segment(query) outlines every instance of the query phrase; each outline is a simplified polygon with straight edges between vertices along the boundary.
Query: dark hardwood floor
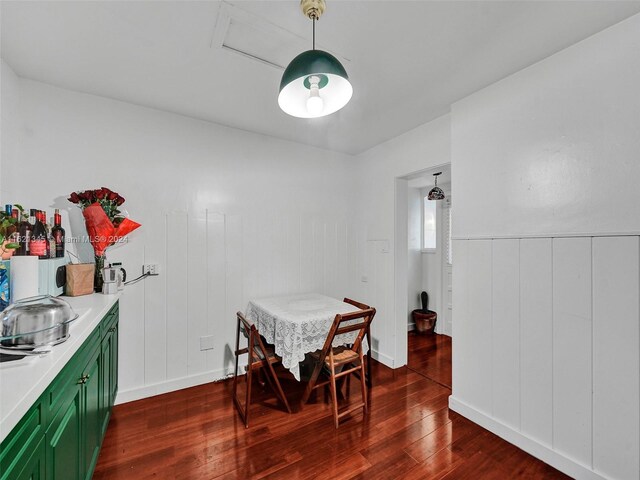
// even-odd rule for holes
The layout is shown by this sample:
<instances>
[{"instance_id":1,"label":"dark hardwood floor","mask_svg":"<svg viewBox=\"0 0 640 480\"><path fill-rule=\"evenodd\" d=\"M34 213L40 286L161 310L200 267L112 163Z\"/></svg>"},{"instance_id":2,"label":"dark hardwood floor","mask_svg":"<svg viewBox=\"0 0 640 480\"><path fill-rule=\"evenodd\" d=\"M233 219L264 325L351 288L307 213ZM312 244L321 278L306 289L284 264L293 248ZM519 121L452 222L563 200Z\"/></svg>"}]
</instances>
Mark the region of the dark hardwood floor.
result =
<instances>
[{"instance_id":1,"label":"dark hardwood floor","mask_svg":"<svg viewBox=\"0 0 640 480\"><path fill-rule=\"evenodd\" d=\"M370 412L363 421L362 413L345 419L338 430L334 429L328 396L322 392L299 412L288 414L281 409L270 392L257 387L250 428L246 430L232 404L230 381L199 386L115 407L94 476L94 480L141 479L241 479L256 478L311 479L320 477L328 479L562 479L566 476L446 408L450 389L407 368L392 370L374 361L373 374L374 386L370 396ZM282 370L279 374L292 405L302 395L302 385ZM358 380L351 381L351 395L357 398Z\"/></svg>"},{"instance_id":2,"label":"dark hardwood floor","mask_svg":"<svg viewBox=\"0 0 640 480\"><path fill-rule=\"evenodd\" d=\"M451 338L445 335L431 334L419 334L413 331L408 334L408 367L430 379L446 387L451 388L452 382L452 344Z\"/></svg>"}]
</instances>

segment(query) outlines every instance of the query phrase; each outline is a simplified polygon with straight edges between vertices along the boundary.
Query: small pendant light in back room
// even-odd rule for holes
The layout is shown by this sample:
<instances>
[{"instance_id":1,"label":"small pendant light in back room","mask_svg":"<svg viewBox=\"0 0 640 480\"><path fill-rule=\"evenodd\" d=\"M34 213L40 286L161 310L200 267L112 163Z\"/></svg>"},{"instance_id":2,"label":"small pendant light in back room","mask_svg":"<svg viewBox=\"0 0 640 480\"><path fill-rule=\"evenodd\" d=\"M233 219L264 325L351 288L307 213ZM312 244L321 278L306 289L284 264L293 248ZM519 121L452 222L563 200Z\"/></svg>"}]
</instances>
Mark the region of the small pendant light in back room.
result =
<instances>
[{"instance_id":1,"label":"small pendant light in back room","mask_svg":"<svg viewBox=\"0 0 640 480\"><path fill-rule=\"evenodd\" d=\"M438 176L442 174L442 172L438 172L438 173L433 174L435 178L435 184L433 188L429 191L428 196L428 200L441 200L445 198L445 195L442 189L437 186L437 182Z\"/></svg>"},{"instance_id":2,"label":"small pendant light in back room","mask_svg":"<svg viewBox=\"0 0 640 480\"><path fill-rule=\"evenodd\" d=\"M281 81L278 102L281 109L286 113L295 117L304 118L313 118L325 116L340 110L350 101L353 89L343 66L335 57L327 52L315 49L315 31L316 21L320 18L326 7L324 0L301 0L301 6L303 13L313 21L313 48L300 54L292 60L285 70Z\"/></svg>"}]
</instances>

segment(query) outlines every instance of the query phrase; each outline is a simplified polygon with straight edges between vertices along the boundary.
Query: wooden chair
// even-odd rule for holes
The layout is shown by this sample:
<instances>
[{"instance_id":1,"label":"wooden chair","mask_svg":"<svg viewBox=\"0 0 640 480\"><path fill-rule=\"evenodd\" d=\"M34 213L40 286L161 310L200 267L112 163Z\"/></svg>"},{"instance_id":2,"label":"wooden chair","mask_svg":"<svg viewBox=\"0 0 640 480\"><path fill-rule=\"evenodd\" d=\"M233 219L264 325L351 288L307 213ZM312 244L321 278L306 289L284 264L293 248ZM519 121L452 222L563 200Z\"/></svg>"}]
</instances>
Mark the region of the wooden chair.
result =
<instances>
[{"instance_id":1,"label":"wooden chair","mask_svg":"<svg viewBox=\"0 0 640 480\"><path fill-rule=\"evenodd\" d=\"M273 365L281 361L271 346L267 347L254 324L250 324L241 312L237 312L237 328L235 352L235 373L233 383L233 397L234 403L247 429L249 425L249 414L251 399L252 378L254 372L264 372L268 383L286 408L287 412L292 413L289 404L274 370ZM246 368L246 389L244 406L237 394L239 357L244 354L248 354L248 362ZM249 341L246 348L240 348L240 333Z\"/></svg>"},{"instance_id":2,"label":"wooden chair","mask_svg":"<svg viewBox=\"0 0 640 480\"><path fill-rule=\"evenodd\" d=\"M368 406L366 383L365 363L362 346L362 341L376 312L375 308L367 308L345 314L337 314L322 349L317 355L317 362L302 398L301 405L307 402L313 390L328 384L331 392L334 422L336 428L338 429L340 418L362 408L363 414L367 414ZM342 412L338 411L337 391L336 380L344 377L348 377L356 371L359 375L361 385L362 401L348 407ZM335 337L349 332L357 332L357 336L351 346L332 347ZM324 371L328 379L318 383L319 375Z\"/></svg>"}]
</instances>

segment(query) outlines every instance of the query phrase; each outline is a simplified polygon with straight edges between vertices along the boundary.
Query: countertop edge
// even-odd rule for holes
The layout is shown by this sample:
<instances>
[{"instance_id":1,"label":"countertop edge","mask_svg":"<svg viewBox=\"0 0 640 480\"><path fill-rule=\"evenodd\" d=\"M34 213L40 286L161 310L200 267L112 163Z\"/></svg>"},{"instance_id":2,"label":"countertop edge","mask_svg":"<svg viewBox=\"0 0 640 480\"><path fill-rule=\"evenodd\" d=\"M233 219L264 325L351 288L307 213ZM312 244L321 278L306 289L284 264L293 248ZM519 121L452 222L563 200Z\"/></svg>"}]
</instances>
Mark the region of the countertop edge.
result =
<instances>
[{"instance_id":1,"label":"countertop edge","mask_svg":"<svg viewBox=\"0 0 640 480\"><path fill-rule=\"evenodd\" d=\"M99 293L80 297L62 297L77 311L84 311L78 319L70 324L70 338L65 342L54 347L51 353L43 357L27 358L16 362L27 362L13 364L9 362L0 366L0 443L4 441L11 432L82 345L102 319L120 298L122 294L104 295ZM18 388L11 389L16 384Z\"/></svg>"}]
</instances>

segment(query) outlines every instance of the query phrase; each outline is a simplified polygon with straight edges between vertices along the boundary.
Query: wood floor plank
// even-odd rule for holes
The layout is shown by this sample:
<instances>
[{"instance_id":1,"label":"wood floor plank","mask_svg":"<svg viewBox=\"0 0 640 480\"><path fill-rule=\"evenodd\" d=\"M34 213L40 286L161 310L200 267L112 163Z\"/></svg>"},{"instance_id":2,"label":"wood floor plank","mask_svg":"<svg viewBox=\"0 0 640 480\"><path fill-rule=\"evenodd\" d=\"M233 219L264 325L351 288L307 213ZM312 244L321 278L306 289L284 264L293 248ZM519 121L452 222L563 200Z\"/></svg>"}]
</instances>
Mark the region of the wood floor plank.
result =
<instances>
[{"instance_id":1,"label":"wood floor plank","mask_svg":"<svg viewBox=\"0 0 640 480\"><path fill-rule=\"evenodd\" d=\"M420 352L423 371L403 368L392 370L375 361L372 370L374 387L370 394L370 411L366 416L359 412L345 418L337 431L333 425L330 403L322 391L301 410L289 415L276 400L270 390L255 385L250 428L246 430L233 405L230 381L199 386L115 407L94 475L94 480L147 479L187 480L238 479L313 479L321 477L331 479L455 479L462 478L565 479L564 475L448 409L450 370L445 359L437 359L451 353L441 339L436 339L437 346L427 344L422 335L415 350ZM292 405L300 398L304 385L294 380L286 370L277 372ZM359 397L359 382L353 379L349 396L341 399L343 405ZM444 365L442 373L426 367L435 365Z\"/></svg>"},{"instance_id":2,"label":"wood floor plank","mask_svg":"<svg viewBox=\"0 0 640 480\"><path fill-rule=\"evenodd\" d=\"M411 369L442 385L451 388L452 382L452 340L450 336L435 334L419 334L415 331L408 333L408 361L407 366Z\"/></svg>"}]
</instances>

